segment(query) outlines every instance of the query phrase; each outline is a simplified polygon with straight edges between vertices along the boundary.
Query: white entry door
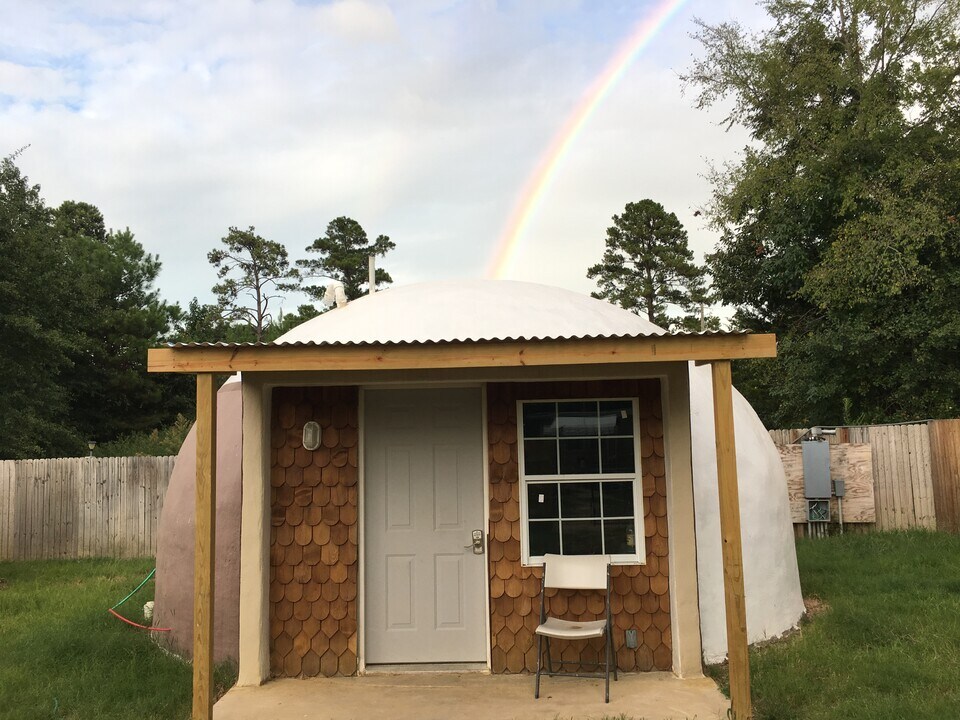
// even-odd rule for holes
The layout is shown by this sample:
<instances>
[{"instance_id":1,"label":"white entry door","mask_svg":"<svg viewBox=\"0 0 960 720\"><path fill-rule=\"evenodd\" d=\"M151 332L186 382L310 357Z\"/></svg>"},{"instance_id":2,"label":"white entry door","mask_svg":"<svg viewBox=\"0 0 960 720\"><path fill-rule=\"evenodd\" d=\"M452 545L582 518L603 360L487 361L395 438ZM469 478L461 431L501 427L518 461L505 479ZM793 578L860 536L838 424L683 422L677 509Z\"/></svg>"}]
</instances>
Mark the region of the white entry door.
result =
<instances>
[{"instance_id":1,"label":"white entry door","mask_svg":"<svg viewBox=\"0 0 960 720\"><path fill-rule=\"evenodd\" d=\"M483 452L481 426L481 394L478 388L456 389L366 390L364 407L365 587L365 647L367 664L477 662L486 660L485 627L485 556L473 553L472 532L483 530Z\"/></svg>"}]
</instances>

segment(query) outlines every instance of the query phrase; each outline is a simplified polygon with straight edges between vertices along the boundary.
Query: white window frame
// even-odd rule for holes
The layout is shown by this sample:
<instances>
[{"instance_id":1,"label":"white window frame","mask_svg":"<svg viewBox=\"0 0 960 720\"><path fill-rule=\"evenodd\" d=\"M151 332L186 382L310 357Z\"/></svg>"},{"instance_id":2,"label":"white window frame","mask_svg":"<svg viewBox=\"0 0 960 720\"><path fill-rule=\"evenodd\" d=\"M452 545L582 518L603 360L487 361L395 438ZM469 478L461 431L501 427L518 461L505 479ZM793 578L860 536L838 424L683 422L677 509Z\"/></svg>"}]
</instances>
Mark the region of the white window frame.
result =
<instances>
[{"instance_id":1,"label":"white window frame","mask_svg":"<svg viewBox=\"0 0 960 720\"><path fill-rule=\"evenodd\" d=\"M645 564L646 555L645 540L645 510L643 492L643 476L640 435L639 397L572 397L568 398L543 398L518 400L516 408L517 428L520 517L521 524L521 561L523 566L543 566L544 556L530 556L527 482L544 482L630 480L633 484L635 553L630 554L613 554L608 556L613 564ZM523 408L524 404L583 402L628 401L632 403L633 417L634 473L558 474L526 476L525 469L523 419ZM604 519L600 518L583 518L588 519Z\"/></svg>"}]
</instances>

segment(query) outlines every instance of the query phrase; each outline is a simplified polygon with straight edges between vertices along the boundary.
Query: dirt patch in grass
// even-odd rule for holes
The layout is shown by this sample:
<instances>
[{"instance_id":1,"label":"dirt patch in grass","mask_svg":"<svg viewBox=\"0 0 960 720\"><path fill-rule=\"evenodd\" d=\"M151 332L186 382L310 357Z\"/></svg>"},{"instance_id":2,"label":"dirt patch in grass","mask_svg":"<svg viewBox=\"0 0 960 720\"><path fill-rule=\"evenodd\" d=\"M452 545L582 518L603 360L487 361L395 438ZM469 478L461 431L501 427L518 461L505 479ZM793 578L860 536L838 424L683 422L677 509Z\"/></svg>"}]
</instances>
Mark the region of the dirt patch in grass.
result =
<instances>
[{"instance_id":1,"label":"dirt patch in grass","mask_svg":"<svg viewBox=\"0 0 960 720\"><path fill-rule=\"evenodd\" d=\"M805 609L805 614L804 619L809 620L818 616L829 610L829 604L817 596L809 596L803 598Z\"/></svg>"}]
</instances>

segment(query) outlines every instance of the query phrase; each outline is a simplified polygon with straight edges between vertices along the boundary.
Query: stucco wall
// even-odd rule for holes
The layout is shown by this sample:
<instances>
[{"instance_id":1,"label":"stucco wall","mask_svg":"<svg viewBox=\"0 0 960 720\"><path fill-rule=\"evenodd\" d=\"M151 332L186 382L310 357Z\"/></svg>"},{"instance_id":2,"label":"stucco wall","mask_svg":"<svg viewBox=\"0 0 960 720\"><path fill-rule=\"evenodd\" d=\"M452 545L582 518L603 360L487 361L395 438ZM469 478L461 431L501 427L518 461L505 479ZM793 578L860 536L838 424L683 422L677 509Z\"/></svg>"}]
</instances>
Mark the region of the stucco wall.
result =
<instances>
[{"instance_id":1,"label":"stucco wall","mask_svg":"<svg viewBox=\"0 0 960 720\"><path fill-rule=\"evenodd\" d=\"M640 416L634 426L640 437L646 545L646 564L613 567L611 597L617 665L623 671L671 670L672 664L672 642L670 620L668 533L663 427L659 380L522 383L490 383L487 389L490 498L489 557L491 608L492 672L535 671L537 659L534 631L539 622L539 595L541 570L521 565L517 400L591 398L639 398ZM572 620L603 619L604 606L601 592L552 592L551 613ZM603 651L603 642L597 639L583 645L565 643L562 658L568 661L596 662ZM639 647L634 651L625 646L624 631L630 627L638 630Z\"/></svg>"},{"instance_id":2,"label":"stucco wall","mask_svg":"<svg viewBox=\"0 0 960 720\"><path fill-rule=\"evenodd\" d=\"M193 629L196 448L195 428L191 430L179 452L166 495L158 532L156 604L154 621L157 626L173 628L170 633L158 633L158 641L185 657L192 657ZM239 608L239 557L241 490L241 436L242 402L239 382L227 382L217 393L217 462L216 553L214 615L214 657L217 662L238 658Z\"/></svg>"},{"instance_id":3,"label":"stucco wall","mask_svg":"<svg viewBox=\"0 0 960 720\"><path fill-rule=\"evenodd\" d=\"M755 412L739 392L734 389L733 398L748 634L751 643L779 635L799 621L804 609L801 595L793 532L783 467L777 450ZM703 653L706 662L721 661L727 654L714 428L711 372L709 366L695 367L690 365L691 418L697 539L697 556Z\"/></svg>"}]
</instances>

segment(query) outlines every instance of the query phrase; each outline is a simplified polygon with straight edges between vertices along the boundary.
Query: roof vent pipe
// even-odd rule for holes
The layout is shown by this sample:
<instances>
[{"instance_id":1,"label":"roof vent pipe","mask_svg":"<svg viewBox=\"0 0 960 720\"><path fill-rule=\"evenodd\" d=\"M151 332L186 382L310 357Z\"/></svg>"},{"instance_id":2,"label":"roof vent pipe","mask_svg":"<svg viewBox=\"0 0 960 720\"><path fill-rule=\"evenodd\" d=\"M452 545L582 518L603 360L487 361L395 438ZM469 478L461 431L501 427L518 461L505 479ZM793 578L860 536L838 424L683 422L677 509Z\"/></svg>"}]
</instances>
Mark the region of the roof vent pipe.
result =
<instances>
[{"instance_id":1,"label":"roof vent pipe","mask_svg":"<svg viewBox=\"0 0 960 720\"><path fill-rule=\"evenodd\" d=\"M337 308L343 307L348 303L344 288L344 283L339 281L334 281L327 284L323 299L323 304L328 308L332 308L335 304Z\"/></svg>"},{"instance_id":2,"label":"roof vent pipe","mask_svg":"<svg viewBox=\"0 0 960 720\"><path fill-rule=\"evenodd\" d=\"M368 294L373 294L376 290L376 278L375 255L370 255L368 258L368 268L369 272L368 281Z\"/></svg>"}]
</instances>

